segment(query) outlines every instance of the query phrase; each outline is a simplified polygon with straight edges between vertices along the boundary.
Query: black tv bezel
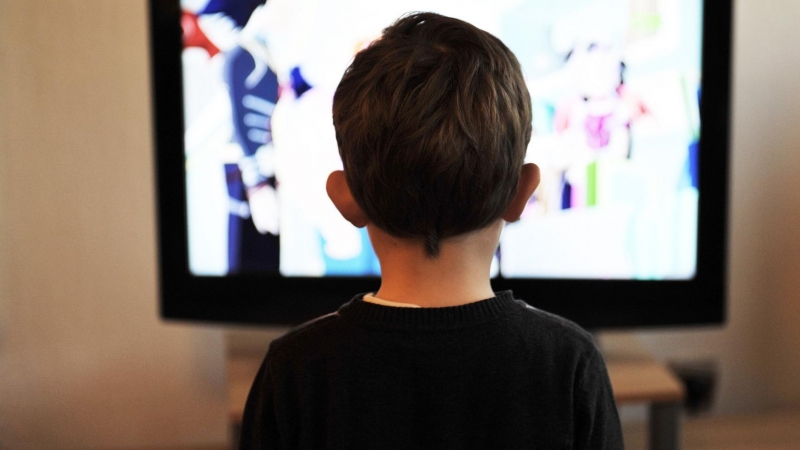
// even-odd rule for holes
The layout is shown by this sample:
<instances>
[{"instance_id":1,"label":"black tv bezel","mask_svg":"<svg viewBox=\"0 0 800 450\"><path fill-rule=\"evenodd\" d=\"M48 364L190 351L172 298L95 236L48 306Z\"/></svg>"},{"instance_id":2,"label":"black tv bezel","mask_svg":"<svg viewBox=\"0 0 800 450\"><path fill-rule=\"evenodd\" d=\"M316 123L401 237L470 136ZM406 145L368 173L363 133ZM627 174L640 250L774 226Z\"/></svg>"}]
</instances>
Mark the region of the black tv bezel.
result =
<instances>
[{"instance_id":1,"label":"black tv bezel","mask_svg":"<svg viewBox=\"0 0 800 450\"><path fill-rule=\"evenodd\" d=\"M727 245L729 157L728 153L732 10L731 0L705 0L703 9L701 130L699 160L699 208L697 268L694 279L681 281L539 279L497 279L492 282L495 290L512 289L516 296L537 307L566 317L589 329L632 328L723 324L726 316ZM160 313L163 318L213 323L294 325L335 310L357 293L377 290L378 278L299 278L262 275L239 275L223 277L200 277L190 274L188 254L181 54L182 50L181 13L179 0L149 0L155 152L160 298Z\"/></svg>"}]
</instances>

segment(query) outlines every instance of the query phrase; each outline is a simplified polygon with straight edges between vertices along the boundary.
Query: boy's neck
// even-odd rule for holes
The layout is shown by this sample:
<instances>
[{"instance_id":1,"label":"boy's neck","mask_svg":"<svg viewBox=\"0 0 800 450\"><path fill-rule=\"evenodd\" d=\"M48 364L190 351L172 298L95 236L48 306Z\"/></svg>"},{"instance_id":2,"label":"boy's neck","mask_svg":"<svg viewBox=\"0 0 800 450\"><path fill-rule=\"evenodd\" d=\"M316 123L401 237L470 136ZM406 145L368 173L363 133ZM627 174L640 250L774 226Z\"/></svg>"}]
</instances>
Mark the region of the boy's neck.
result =
<instances>
[{"instance_id":1,"label":"boy's neck","mask_svg":"<svg viewBox=\"0 0 800 450\"><path fill-rule=\"evenodd\" d=\"M421 243L395 238L374 227L369 227L370 237L381 264L382 277L380 290L374 295L378 298L394 302L415 304L424 307L440 307L455 306L474 302L493 297L489 274L493 253L496 248L502 224L466 235L442 241L439 255L435 259L427 256Z\"/></svg>"}]
</instances>

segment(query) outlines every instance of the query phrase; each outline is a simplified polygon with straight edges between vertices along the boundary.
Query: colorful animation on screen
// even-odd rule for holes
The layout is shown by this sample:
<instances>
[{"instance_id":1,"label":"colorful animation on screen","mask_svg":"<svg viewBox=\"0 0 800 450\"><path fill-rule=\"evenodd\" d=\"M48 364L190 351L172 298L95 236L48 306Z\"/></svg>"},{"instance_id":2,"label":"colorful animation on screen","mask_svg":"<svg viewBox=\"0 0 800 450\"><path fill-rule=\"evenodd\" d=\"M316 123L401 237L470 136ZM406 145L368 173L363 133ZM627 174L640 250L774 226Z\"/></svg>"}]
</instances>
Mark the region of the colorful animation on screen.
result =
<instances>
[{"instance_id":1,"label":"colorful animation on screen","mask_svg":"<svg viewBox=\"0 0 800 450\"><path fill-rule=\"evenodd\" d=\"M342 75L356 53L380 35L382 29L405 12L425 10L461 18L499 37L515 52L523 67L534 106L533 134L526 159L541 166L542 182L519 221L505 227L492 272L510 278L683 279L692 278L696 265L701 14L701 0L505 0L485 3L447 0L373 2L361 0L182 0L186 175L190 270L197 276L218 276L243 273L278 273L284 276L379 276L379 265L365 231L354 228L340 216L325 194L326 175L341 167L331 119L332 96Z\"/></svg>"}]
</instances>

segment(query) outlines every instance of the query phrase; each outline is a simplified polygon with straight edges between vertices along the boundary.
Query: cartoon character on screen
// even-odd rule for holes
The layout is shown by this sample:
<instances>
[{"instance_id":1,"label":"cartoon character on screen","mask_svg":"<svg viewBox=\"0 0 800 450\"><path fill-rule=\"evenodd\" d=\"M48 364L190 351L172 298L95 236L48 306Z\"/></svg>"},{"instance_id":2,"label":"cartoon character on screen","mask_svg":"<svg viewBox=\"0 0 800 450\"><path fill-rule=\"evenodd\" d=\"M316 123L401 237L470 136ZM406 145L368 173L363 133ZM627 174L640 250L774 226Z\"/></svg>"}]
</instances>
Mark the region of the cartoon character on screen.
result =
<instances>
[{"instance_id":1,"label":"cartoon character on screen","mask_svg":"<svg viewBox=\"0 0 800 450\"><path fill-rule=\"evenodd\" d=\"M562 159L564 169L561 175L562 184L561 209L567 209L583 206L593 206L597 204L597 174L598 161L630 159L631 144L630 131L631 123L648 113L648 109L641 99L628 90L624 82L625 65L619 51L610 45L592 42L574 46L567 58L565 73L573 83L574 94L556 109L553 125L556 133L565 137L568 144Z\"/></svg>"},{"instance_id":2,"label":"cartoon character on screen","mask_svg":"<svg viewBox=\"0 0 800 450\"><path fill-rule=\"evenodd\" d=\"M294 276L371 275L379 273L379 266L365 231L355 228L340 215L327 196L325 186L328 174L342 167L331 116L333 95L342 73L353 53L346 47L333 49L342 52L341 58L326 49L311 44L297 66L291 67L289 81L283 89L273 120L281 207L281 274Z\"/></svg>"},{"instance_id":3,"label":"cartoon character on screen","mask_svg":"<svg viewBox=\"0 0 800 450\"><path fill-rule=\"evenodd\" d=\"M265 0L209 0L195 15L184 13L185 44L205 47L211 56L219 49L205 36L197 17L209 17L212 21L228 23L230 28L222 40L230 42L229 47L224 53L223 76L229 96L233 129L233 140L242 151L237 162L225 164L226 183L231 206L228 224L228 273L255 271L277 271L279 262L279 223L274 164L274 147L272 141L270 121L279 95L279 85L277 76L268 63L263 46L256 46L244 38L242 31L258 9L264 5Z\"/></svg>"}]
</instances>

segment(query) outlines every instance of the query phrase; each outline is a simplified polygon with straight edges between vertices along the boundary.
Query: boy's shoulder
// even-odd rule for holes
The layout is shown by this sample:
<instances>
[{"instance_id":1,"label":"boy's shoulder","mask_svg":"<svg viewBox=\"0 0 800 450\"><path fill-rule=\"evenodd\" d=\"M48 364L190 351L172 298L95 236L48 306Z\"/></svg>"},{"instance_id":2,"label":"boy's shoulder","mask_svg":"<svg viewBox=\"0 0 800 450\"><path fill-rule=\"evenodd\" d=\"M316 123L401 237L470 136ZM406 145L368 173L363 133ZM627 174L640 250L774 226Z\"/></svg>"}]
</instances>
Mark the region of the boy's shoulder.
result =
<instances>
[{"instance_id":1,"label":"boy's shoulder","mask_svg":"<svg viewBox=\"0 0 800 450\"><path fill-rule=\"evenodd\" d=\"M576 323L566 318L534 307L522 300L516 299L522 310L520 315L523 328L528 331L525 335L534 340L539 345L553 347L563 354L572 354L579 356L592 358L600 353L593 335Z\"/></svg>"},{"instance_id":2,"label":"boy's shoulder","mask_svg":"<svg viewBox=\"0 0 800 450\"><path fill-rule=\"evenodd\" d=\"M523 300L517 299L516 302L520 305L523 310L523 316L531 323L545 328L543 331L557 332L563 336L573 339L578 343L587 344L594 344L594 336L575 322L561 316L540 309L530 305Z\"/></svg>"},{"instance_id":3,"label":"boy's shoulder","mask_svg":"<svg viewBox=\"0 0 800 450\"><path fill-rule=\"evenodd\" d=\"M317 347L334 339L339 333L341 319L340 312L336 311L331 313L315 318L294 327L283 335L275 339L271 342L267 357L272 359L279 358L287 354L291 354L306 347ZM324 337L323 341L319 337Z\"/></svg>"}]
</instances>

